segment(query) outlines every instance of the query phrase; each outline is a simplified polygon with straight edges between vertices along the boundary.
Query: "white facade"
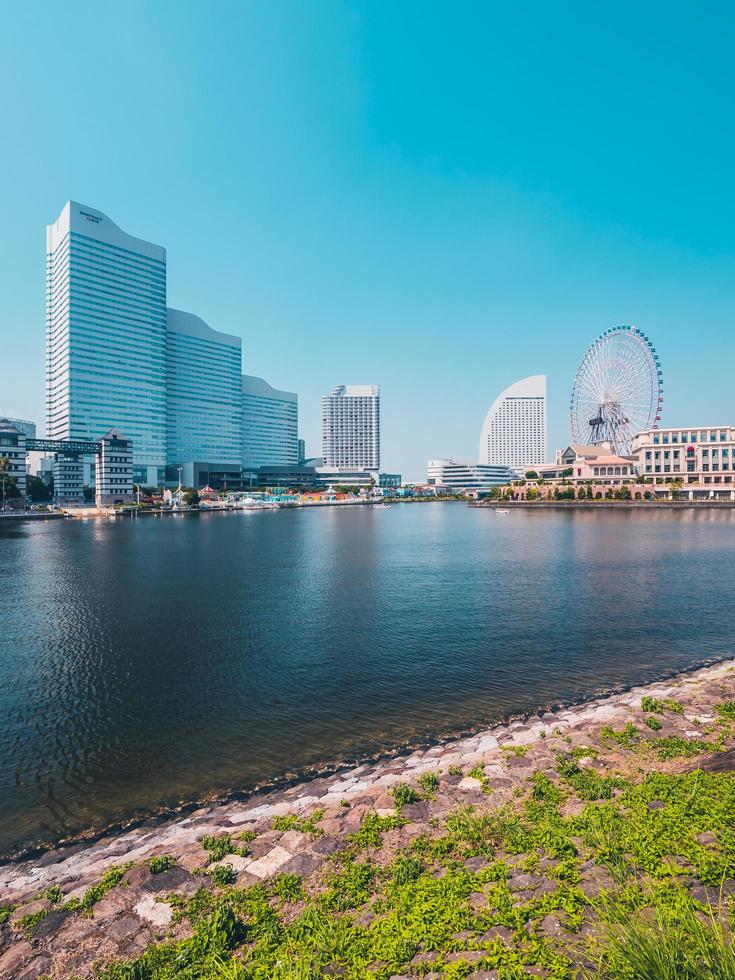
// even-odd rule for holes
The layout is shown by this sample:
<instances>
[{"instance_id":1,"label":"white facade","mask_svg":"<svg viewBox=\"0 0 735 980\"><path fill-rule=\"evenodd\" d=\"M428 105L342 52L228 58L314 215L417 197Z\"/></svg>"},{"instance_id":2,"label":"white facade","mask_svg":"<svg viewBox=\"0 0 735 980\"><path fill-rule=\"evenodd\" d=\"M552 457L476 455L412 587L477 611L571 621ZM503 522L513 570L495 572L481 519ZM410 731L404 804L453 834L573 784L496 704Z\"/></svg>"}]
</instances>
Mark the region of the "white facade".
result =
<instances>
[{"instance_id":1,"label":"white facade","mask_svg":"<svg viewBox=\"0 0 735 980\"><path fill-rule=\"evenodd\" d=\"M547 434L547 387L545 375L536 375L519 380L507 388L495 399L486 416L481 431L479 445L479 461L483 464L506 466L519 471L544 463L546 458Z\"/></svg>"},{"instance_id":2,"label":"white facade","mask_svg":"<svg viewBox=\"0 0 735 980\"><path fill-rule=\"evenodd\" d=\"M298 397L296 393L275 389L262 378L244 375L241 380L242 396L242 466L247 469L256 469L262 466L286 466L299 464L298 413Z\"/></svg>"},{"instance_id":3,"label":"white facade","mask_svg":"<svg viewBox=\"0 0 735 980\"><path fill-rule=\"evenodd\" d=\"M637 459L639 472L655 484L679 481L686 487L695 486L705 488L714 496L728 493L735 488L735 427L731 426L696 427L657 429L639 433L635 438L633 451Z\"/></svg>"},{"instance_id":4,"label":"white facade","mask_svg":"<svg viewBox=\"0 0 735 980\"><path fill-rule=\"evenodd\" d=\"M380 388L376 385L338 385L330 394L322 398L322 442L324 466L332 468L345 468L378 472L380 465Z\"/></svg>"},{"instance_id":5,"label":"white facade","mask_svg":"<svg viewBox=\"0 0 735 980\"><path fill-rule=\"evenodd\" d=\"M126 234L101 211L70 201L47 231L47 430L48 438L97 440L114 425L125 431L134 443L136 479L153 486L161 480L166 460L166 249Z\"/></svg>"},{"instance_id":6,"label":"white facade","mask_svg":"<svg viewBox=\"0 0 735 980\"><path fill-rule=\"evenodd\" d=\"M451 459L437 459L427 461L427 483L431 486L441 486L456 491L475 489L481 490L507 484L513 479L514 475L509 467L491 464L458 462Z\"/></svg>"},{"instance_id":7,"label":"white facade","mask_svg":"<svg viewBox=\"0 0 735 980\"><path fill-rule=\"evenodd\" d=\"M100 450L96 475L96 506L106 506L115 504L133 502L133 445L121 431L113 429L106 433L100 441Z\"/></svg>"}]
</instances>

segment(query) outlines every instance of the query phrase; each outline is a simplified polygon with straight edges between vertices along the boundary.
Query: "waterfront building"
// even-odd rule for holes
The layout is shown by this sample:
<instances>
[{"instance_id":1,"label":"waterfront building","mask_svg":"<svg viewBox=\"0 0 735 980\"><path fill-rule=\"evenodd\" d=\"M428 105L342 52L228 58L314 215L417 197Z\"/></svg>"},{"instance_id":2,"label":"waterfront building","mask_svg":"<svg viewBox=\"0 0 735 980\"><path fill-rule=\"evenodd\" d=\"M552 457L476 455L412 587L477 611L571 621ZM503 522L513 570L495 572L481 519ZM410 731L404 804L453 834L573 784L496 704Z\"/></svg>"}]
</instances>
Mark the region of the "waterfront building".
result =
<instances>
[{"instance_id":1,"label":"waterfront building","mask_svg":"<svg viewBox=\"0 0 735 980\"><path fill-rule=\"evenodd\" d=\"M61 506L78 505L84 503L84 460L82 454L71 451L60 451L55 454L53 459L54 501Z\"/></svg>"},{"instance_id":2,"label":"waterfront building","mask_svg":"<svg viewBox=\"0 0 735 980\"><path fill-rule=\"evenodd\" d=\"M15 481L15 485L20 496L20 500L24 502L26 491L26 434L12 421L6 418L0 418L0 457L8 460L7 476ZM7 507L9 499L6 485L5 492L5 497L2 503Z\"/></svg>"},{"instance_id":3,"label":"waterfront building","mask_svg":"<svg viewBox=\"0 0 735 980\"><path fill-rule=\"evenodd\" d=\"M305 440L300 438L298 440L298 462L300 466L305 462L306 458Z\"/></svg>"},{"instance_id":4,"label":"waterfront building","mask_svg":"<svg viewBox=\"0 0 735 980\"><path fill-rule=\"evenodd\" d=\"M297 466L299 462L298 431L298 397L296 393L275 389L262 378L244 375L241 382L242 398L242 441L241 460L244 470L255 470L263 466Z\"/></svg>"},{"instance_id":5,"label":"waterfront building","mask_svg":"<svg viewBox=\"0 0 735 980\"><path fill-rule=\"evenodd\" d=\"M214 470L221 466L239 468L242 455L243 423L242 400L242 340L238 337L215 331L196 315L169 308L167 312L166 343L166 409L167 465L175 467L204 459Z\"/></svg>"},{"instance_id":6,"label":"waterfront building","mask_svg":"<svg viewBox=\"0 0 735 980\"><path fill-rule=\"evenodd\" d=\"M487 413L481 430L479 446L479 460L481 464L503 466L519 471L544 463L546 458L547 434L547 387L545 375L535 375L520 380L511 385L498 395Z\"/></svg>"},{"instance_id":7,"label":"waterfront building","mask_svg":"<svg viewBox=\"0 0 735 980\"><path fill-rule=\"evenodd\" d=\"M499 486L509 483L514 477L514 472L507 466L476 463L459 462L452 459L437 459L427 461L427 485L432 486L440 486L446 488L451 492L459 492L467 490L488 490L495 486Z\"/></svg>"},{"instance_id":8,"label":"waterfront building","mask_svg":"<svg viewBox=\"0 0 735 980\"><path fill-rule=\"evenodd\" d=\"M96 492L96 506L107 506L133 502L133 461L134 457L133 444L120 430L112 429L101 438L97 469Z\"/></svg>"},{"instance_id":9,"label":"waterfront building","mask_svg":"<svg viewBox=\"0 0 735 980\"><path fill-rule=\"evenodd\" d=\"M162 247L127 234L100 211L69 200L55 222L47 227L47 306L46 323L47 375L46 386L48 438L55 439L97 440L113 426L119 426L134 442L134 475L137 482L153 485L163 481L166 458L166 251Z\"/></svg>"},{"instance_id":10,"label":"waterfront building","mask_svg":"<svg viewBox=\"0 0 735 980\"><path fill-rule=\"evenodd\" d=\"M376 385L337 385L331 393L322 398L322 442L324 466L328 468L343 468L369 471L377 475L380 465L380 388Z\"/></svg>"},{"instance_id":11,"label":"waterfront building","mask_svg":"<svg viewBox=\"0 0 735 980\"><path fill-rule=\"evenodd\" d=\"M656 494L670 492L672 483L680 484L683 491L692 498L717 498L732 499L735 481L735 427L730 426L652 429L638 434L634 437L633 450L640 473L654 484Z\"/></svg>"}]
</instances>

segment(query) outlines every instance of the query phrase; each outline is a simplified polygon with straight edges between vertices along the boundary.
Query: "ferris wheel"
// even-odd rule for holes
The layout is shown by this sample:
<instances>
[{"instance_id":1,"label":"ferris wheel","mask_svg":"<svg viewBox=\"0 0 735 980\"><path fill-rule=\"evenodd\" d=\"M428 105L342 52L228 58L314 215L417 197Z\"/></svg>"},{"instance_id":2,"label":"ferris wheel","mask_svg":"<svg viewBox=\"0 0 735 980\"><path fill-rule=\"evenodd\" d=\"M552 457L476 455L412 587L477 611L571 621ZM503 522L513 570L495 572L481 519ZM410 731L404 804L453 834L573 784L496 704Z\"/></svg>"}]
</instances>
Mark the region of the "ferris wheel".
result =
<instances>
[{"instance_id":1,"label":"ferris wheel","mask_svg":"<svg viewBox=\"0 0 735 980\"><path fill-rule=\"evenodd\" d=\"M631 454L634 436L639 432L658 427L663 407L663 377L658 354L646 335L635 327L626 325L610 328L598 337L586 350L574 380L570 403L570 425L573 442L594 445L609 441L615 454L626 456Z\"/></svg>"}]
</instances>

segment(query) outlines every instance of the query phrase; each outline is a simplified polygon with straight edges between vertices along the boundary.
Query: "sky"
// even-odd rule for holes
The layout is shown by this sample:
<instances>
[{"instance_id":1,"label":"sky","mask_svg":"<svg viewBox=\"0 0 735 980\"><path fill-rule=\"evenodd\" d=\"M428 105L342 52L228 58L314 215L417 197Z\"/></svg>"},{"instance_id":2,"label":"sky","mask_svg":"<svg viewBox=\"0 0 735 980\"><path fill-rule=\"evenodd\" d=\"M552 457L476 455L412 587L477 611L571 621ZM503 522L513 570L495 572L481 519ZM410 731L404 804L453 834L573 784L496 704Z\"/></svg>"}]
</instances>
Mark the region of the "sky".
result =
<instances>
[{"instance_id":1,"label":"sky","mask_svg":"<svg viewBox=\"0 0 735 980\"><path fill-rule=\"evenodd\" d=\"M300 427L310 455L320 451L320 397L339 383L378 383L382 390L382 470L422 480L428 458L476 459L483 416L500 390L523 376L546 372L549 384L549 452L569 442L568 405L572 381L585 347L614 324L636 324L651 338L661 358L665 389L663 425L735 425L735 241L735 59L731 56L735 9L727 3L543 3L284 0L99 4L68 1L62 4L6 4L0 36L0 176L5 191L0 226L0 413L44 422L45 229L70 198L99 209L129 233L168 248L168 304L195 313L219 330L242 336L245 371L300 395Z\"/></svg>"}]
</instances>

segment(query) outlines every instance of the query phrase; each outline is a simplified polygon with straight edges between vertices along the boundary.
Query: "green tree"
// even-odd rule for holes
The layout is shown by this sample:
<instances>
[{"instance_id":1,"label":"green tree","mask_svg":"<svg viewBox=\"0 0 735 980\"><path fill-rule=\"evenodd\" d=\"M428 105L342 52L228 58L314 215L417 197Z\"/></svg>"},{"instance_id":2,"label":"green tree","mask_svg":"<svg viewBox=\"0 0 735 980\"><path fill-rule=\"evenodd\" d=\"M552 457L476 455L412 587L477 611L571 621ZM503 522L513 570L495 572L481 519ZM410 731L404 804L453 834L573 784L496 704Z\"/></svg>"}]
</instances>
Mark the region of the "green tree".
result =
<instances>
[{"instance_id":1,"label":"green tree","mask_svg":"<svg viewBox=\"0 0 735 980\"><path fill-rule=\"evenodd\" d=\"M587 491L584 486L579 488L577 496L578 499L581 500L587 499Z\"/></svg>"},{"instance_id":2,"label":"green tree","mask_svg":"<svg viewBox=\"0 0 735 980\"><path fill-rule=\"evenodd\" d=\"M525 473L525 479L530 480L538 480L539 476L538 472L534 470L530 470Z\"/></svg>"},{"instance_id":3,"label":"green tree","mask_svg":"<svg viewBox=\"0 0 735 980\"><path fill-rule=\"evenodd\" d=\"M628 486L622 486L616 491L615 495L616 499L623 500L628 500L632 499L632 495Z\"/></svg>"},{"instance_id":4,"label":"green tree","mask_svg":"<svg viewBox=\"0 0 735 980\"><path fill-rule=\"evenodd\" d=\"M36 476L28 476L26 482L26 496L33 502L43 502L52 500L52 491L40 477Z\"/></svg>"},{"instance_id":5,"label":"green tree","mask_svg":"<svg viewBox=\"0 0 735 980\"><path fill-rule=\"evenodd\" d=\"M8 457L0 457L0 482L2 485L2 509L5 509L5 504L7 499L16 498L21 495L17 487L16 478L10 475L11 462Z\"/></svg>"},{"instance_id":6,"label":"green tree","mask_svg":"<svg viewBox=\"0 0 735 980\"><path fill-rule=\"evenodd\" d=\"M186 505L190 507L194 507L198 506L199 498L197 491L192 488L187 488L183 493L183 500Z\"/></svg>"}]
</instances>

